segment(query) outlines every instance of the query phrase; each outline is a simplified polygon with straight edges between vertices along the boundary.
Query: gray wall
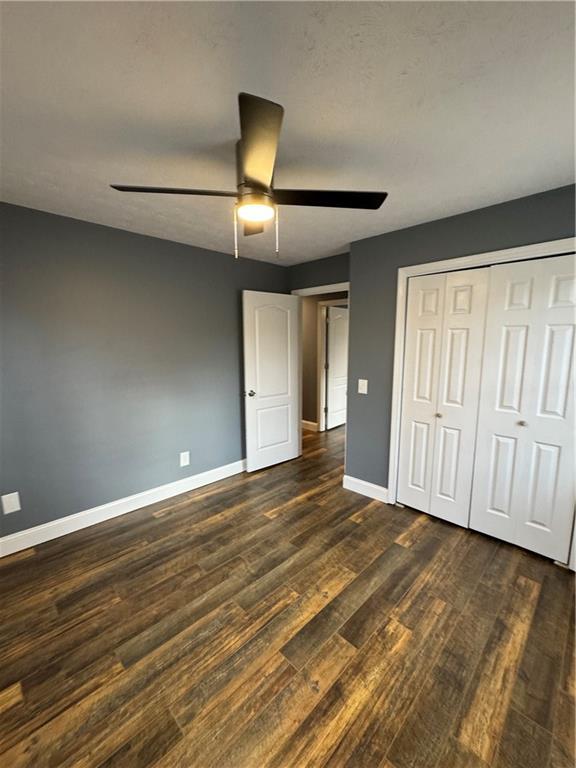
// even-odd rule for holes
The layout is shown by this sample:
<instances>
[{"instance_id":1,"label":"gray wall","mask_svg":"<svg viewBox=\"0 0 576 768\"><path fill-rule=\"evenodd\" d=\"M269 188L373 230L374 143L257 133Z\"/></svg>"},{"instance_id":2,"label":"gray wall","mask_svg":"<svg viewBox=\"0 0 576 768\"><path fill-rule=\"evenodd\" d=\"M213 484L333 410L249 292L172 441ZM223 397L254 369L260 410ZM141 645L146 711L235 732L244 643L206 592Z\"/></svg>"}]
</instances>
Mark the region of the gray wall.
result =
<instances>
[{"instance_id":1,"label":"gray wall","mask_svg":"<svg viewBox=\"0 0 576 768\"><path fill-rule=\"evenodd\" d=\"M386 487L388 482L389 447L397 271L399 267L568 237L574 235L574 185L561 188L357 242L352 244L350 269L351 289L349 385L346 473L350 475ZM357 378L366 378L369 382L369 395L357 395Z\"/></svg>"},{"instance_id":2,"label":"gray wall","mask_svg":"<svg viewBox=\"0 0 576 768\"><path fill-rule=\"evenodd\" d=\"M317 316L316 304L319 300L336 298L347 294L326 295L304 298L302 310L303 346L303 366L302 411L303 419L316 422L317 418ZM289 290L348 282L350 278L349 262L350 258L348 252L338 255L295 265L288 268Z\"/></svg>"},{"instance_id":3,"label":"gray wall","mask_svg":"<svg viewBox=\"0 0 576 768\"><path fill-rule=\"evenodd\" d=\"M317 305L318 301L316 297L307 297L302 299L302 419L317 423Z\"/></svg>"},{"instance_id":4,"label":"gray wall","mask_svg":"<svg viewBox=\"0 0 576 768\"><path fill-rule=\"evenodd\" d=\"M2 241L0 325L1 377L0 493L20 491L23 511L1 518L5 535L243 458L243 428L241 324L241 289L288 291L288 269L208 251L10 205L1 205ZM191 466L179 469L179 451L191 450Z\"/></svg>"},{"instance_id":5,"label":"gray wall","mask_svg":"<svg viewBox=\"0 0 576 768\"><path fill-rule=\"evenodd\" d=\"M289 268L289 290L333 284L344 282L348 282L350 273L349 264L350 257L348 253L344 253L338 255L295 265Z\"/></svg>"}]
</instances>

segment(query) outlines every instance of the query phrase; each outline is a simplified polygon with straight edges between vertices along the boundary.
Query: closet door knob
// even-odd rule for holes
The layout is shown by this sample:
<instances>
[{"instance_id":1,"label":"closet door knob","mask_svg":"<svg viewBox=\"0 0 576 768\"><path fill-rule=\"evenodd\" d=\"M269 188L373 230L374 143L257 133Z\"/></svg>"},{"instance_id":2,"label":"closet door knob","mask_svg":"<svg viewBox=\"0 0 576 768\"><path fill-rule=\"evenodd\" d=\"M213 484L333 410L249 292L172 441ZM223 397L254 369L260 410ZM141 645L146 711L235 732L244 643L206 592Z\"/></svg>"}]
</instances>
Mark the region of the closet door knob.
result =
<instances>
[{"instance_id":1,"label":"closet door knob","mask_svg":"<svg viewBox=\"0 0 576 768\"><path fill-rule=\"evenodd\" d=\"M523 427L527 427L528 425L526 421L524 420L519 420L517 423L517 425Z\"/></svg>"},{"instance_id":2,"label":"closet door knob","mask_svg":"<svg viewBox=\"0 0 576 768\"><path fill-rule=\"evenodd\" d=\"M249 397L254 397L256 394L254 390L251 390L247 393Z\"/></svg>"},{"instance_id":3,"label":"closet door knob","mask_svg":"<svg viewBox=\"0 0 576 768\"><path fill-rule=\"evenodd\" d=\"M435 413L435 418L442 418L442 414L440 413Z\"/></svg>"}]
</instances>

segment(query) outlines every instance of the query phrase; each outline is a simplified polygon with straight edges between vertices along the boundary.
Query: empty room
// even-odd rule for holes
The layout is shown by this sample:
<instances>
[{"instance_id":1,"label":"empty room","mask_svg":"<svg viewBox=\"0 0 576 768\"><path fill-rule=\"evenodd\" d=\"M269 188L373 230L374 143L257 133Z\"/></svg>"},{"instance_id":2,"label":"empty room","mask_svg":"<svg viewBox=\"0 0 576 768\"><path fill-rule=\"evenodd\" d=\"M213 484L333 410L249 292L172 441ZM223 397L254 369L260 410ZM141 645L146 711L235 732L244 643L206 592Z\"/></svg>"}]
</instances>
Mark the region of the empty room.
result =
<instances>
[{"instance_id":1,"label":"empty room","mask_svg":"<svg viewBox=\"0 0 576 768\"><path fill-rule=\"evenodd\" d=\"M576 377L575 6L572 2L298 2L49 1L0 3L0 764L9 768L575 768Z\"/></svg>"}]
</instances>

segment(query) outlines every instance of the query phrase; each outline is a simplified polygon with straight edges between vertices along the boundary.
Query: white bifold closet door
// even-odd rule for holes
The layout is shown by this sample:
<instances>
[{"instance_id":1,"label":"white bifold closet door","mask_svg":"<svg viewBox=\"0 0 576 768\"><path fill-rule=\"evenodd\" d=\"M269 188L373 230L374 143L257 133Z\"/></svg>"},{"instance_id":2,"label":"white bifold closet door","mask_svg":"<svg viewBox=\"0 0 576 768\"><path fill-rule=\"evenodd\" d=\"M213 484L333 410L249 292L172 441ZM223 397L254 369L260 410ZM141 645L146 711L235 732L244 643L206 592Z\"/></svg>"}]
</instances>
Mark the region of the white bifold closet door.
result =
<instances>
[{"instance_id":1,"label":"white bifold closet door","mask_svg":"<svg viewBox=\"0 0 576 768\"><path fill-rule=\"evenodd\" d=\"M468 527L474 457L489 269L476 269L457 272L410 278L408 292L398 488L397 498L402 503L460 525Z\"/></svg>"},{"instance_id":2,"label":"white bifold closet door","mask_svg":"<svg viewBox=\"0 0 576 768\"><path fill-rule=\"evenodd\" d=\"M576 294L573 255L556 257L491 267L491 287L487 314L486 337L477 442L477 449L470 522L472 528L564 562L568 559L574 511L574 349Z\"/></svg>"}]
</instances>

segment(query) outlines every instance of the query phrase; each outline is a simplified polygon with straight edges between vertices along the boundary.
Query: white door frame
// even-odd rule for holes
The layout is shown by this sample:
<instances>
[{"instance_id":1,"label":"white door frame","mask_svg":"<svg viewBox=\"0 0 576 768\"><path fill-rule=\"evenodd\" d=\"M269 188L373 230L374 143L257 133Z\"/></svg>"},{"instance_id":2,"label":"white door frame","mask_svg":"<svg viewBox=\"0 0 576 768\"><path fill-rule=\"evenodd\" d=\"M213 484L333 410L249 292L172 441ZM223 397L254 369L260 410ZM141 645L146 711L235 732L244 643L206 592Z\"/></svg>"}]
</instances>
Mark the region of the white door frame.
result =
<instances>
[{"instance_id":1,"label":"white door frame","mask_svg":"<svg viewBox=\"0 0 576 768\"><path fill-rule=\"evenodd\" d=\"M414 276L455 271L507 262L513 262L572 253L576 252L576 237L561 239L523 246L404 267L398 269L395 329L393 376L388 487L387 499L389 504L394 504L397 499L397 491L400 433L400 422L403 380L403 373L408 285L408 279Z\"/></svg>"},{"instance_id":2,"label":"white door frame","mask_svg":"<svg viewBox=\"0 0 576 768\"><path fill-rule=\"evenodd\" d=\"M339 300L318 302L319 308L317 323L317 359L318 363L317 376L317 403L318 403L316 427L317 431L325 431L325 416L324 412L325 402L325 381L322 375L322 371L325 364L325 321L321 328L320 309L331 304L341 304L345 302L349 303L350 295L350 282L340 282L342 283L329 284L292 290L290 294L306 297L325 294L344 292L348 292L348 298ZM321 335L322 334L323 342L321 342Z\"/></svg>"},{"instance_id":3,"label":"white door frame","mask_svg":"<svg viewBox=\"0 0 576 768\"><path fill-rule=\"evenodd\" d=\"M350 292L350 282L342 282L340 283L323 285L307 288L295 289L291 291L291 294L301 296L309 296L341 292Z\"/></svg>"},{"instance_id":4,"label":"white door frame","mask_svg":"<svg viewBox=\"0 0 576 768\"><path fill-rule=\"evenodd\" d=\"M319 432L326 430L326 362L326 343L327 309L330 306L344 306L349 307L349 299L341 299L339 300L327 300L318 302L317 311L317 402L318 406L317 411L317 423Z\"/></svg>"}]
</instances>

